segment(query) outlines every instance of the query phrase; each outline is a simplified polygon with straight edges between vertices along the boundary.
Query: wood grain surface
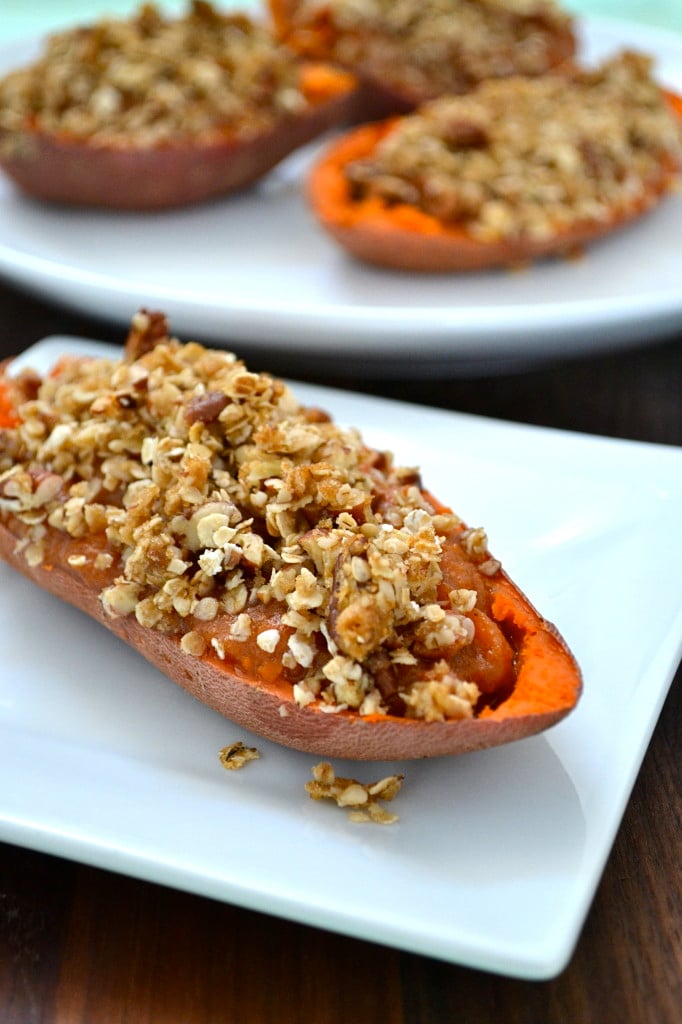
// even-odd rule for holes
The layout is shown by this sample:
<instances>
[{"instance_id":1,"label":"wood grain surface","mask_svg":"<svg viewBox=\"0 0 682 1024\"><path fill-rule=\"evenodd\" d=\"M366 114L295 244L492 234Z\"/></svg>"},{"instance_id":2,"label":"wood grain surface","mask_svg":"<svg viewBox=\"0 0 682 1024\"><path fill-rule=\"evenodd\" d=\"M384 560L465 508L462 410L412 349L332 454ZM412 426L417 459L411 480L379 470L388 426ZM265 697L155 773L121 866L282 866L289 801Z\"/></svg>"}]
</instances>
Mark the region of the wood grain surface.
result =
<instances>
[{"instance_id":1,"label":"wood grain surface","mask_svg":"<svg viewBox=\"0 0 682 1024\"><path fill-rule=\"evenodd\" d=\"M0 1024L308 1024L605 1024L677 1024L682 1018L682 895L680 864L682 821L682 672L678 672L649 748L589 916L571 962L560 976L544 983L513 980L366 943L0 843ZM450 409L599 434L682 446L682 337L593 359L569 361L516 376L425 382L338 378L323 383ZM0 358L20 351L49 333L73 333L120 342L122 330L61 310L0 284ZM249 359L251 366L281 372L275 360L260 354ZM307 379L306 368L287 361L286 375Z\"/></svg>"}]
</instances>

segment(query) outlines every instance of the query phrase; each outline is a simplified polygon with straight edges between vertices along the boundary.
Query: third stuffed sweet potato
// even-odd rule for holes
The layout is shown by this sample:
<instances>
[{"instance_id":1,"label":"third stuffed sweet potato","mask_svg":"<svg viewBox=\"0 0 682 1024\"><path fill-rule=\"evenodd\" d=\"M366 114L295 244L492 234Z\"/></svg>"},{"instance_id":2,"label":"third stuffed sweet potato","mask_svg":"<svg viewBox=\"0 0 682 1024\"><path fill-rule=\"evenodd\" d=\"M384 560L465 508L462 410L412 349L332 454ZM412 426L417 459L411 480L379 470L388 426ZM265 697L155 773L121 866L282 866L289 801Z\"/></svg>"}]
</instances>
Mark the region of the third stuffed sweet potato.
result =
<instances>
[{"instance_id":1,"label":"third stuffed sweet potato","mask_svg":"<svg viewBox=\"0 0 682 1024\"><path fill-rule=\"evenodd\" d=\"M533 79L517 78L485 83L467 97L444 97L405 117L360 127L337 140L322 157L309 177L310 206L326 230L355 257L385 266L416 271L454 271L523 264L546 255L571 253L649 211L676 187L682 162L681 100L663 92L652 76L648 57L625 52L599 68Z\"/></svg>"}]
</instances>

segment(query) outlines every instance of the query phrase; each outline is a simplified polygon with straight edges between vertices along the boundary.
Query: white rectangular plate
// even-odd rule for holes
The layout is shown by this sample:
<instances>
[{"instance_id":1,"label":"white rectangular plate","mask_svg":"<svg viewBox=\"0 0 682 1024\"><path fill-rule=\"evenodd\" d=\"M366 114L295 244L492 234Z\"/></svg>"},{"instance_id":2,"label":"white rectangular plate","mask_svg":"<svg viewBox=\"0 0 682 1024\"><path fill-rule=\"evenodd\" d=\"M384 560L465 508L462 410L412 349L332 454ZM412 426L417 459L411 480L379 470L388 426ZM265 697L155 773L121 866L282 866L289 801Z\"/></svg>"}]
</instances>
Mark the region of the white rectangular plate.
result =
<instances>
[{"instance_id":1,"label":"white rectangular plate","mask_svg":"<svg viewBox=\"0 0 682 1024\"><path fill-rule=\"evenodd\" d=\"M303 790L315 758L260 741L193 700L106 631L0 564L0 839L285 917L463 964L530 978L550 977L564 967L577 940L682 647L682 565L682 450L521 426L295 384L301 399L329 409L339 421L360 426L369 442L395 451L401 464L422 466L426 482L472 525L486 525L494 551L541 611L558 625L581 663L586 691L575 713L547 734L498 749L452 759L371 765L334 764L338 772L368 780L404 771L406 785L393 806L401 819L391 827L353 824L338 807L312 802ZM238 773L226 773L218 761L218 749L239 738L257 744L263 757ZM59 338L42 341L20 359L43 371L77 341ZM111 348L80 342L81 350L111 352Z\"/></svg>"}]
</instances>

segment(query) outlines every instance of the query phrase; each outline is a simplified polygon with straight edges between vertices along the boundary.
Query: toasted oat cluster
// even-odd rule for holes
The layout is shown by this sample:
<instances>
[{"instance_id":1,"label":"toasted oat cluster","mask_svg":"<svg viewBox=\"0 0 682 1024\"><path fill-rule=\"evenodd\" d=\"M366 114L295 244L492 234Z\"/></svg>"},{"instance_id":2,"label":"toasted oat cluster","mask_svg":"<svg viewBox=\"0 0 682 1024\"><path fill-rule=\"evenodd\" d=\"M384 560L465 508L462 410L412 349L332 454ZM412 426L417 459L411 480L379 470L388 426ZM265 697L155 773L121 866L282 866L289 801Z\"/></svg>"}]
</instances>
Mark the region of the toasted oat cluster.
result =
<instances>
[{"instance_id":1,"label":"toasted oat cluster","mask_svg":"<svg viewBox=\"0 0 682 1024\"><path fill-rule=\"evenodd\" d=\"M483 79L514 74L535 75L545 73L555 62L555 41L558 33L571 34L571 19L551 0L362 0L301 0L291 15L294 27L304 28L322 14L327 14L337 34L332 33L332 56L344 65L367 73L376 80L389 82L396 79L419 95L434 97L443 93L466 92Z\"/></svg>"},{"instance_id":2,"label":"toasted oat cluster","mask_svg":"<svg viewBox=\"0 0 682 1024\"><path fill-rule=\"evenodd\" d=\"M351 820L358 823L370 821L386 825L395 823L398 819L397 815L388 811L381 805L382 801L392 801L401 789L404 779L402 775L388 776L374 783L362 783L354 779L337 776L332 766L327 762L321 762L312 768L313 780L305 784L305 788L311 798L315 800L329 799L336 802L337 806L347 809Z\"/></svg>"},{"instance_id":3,"label":"toasted oat cluster","mask_svg":"<svg viewBox=\"0 0 682 1024\"><path fill-rule=\"evenodd\" d=\"M132 19L103 19L92 25L55 34L48 41L44 54L30 67L12 72L0 84L0 130L22 130L28 121L47 133L60 133L101 143L156 145L188 135L201 136L224 130L246 137L270 126L283 113L296 112L305 107L296 63L286 48L276 43L269 32L242 14L221 14L203 0L194 0L186 17L166 19L154 5L144 5Z\"/></svg>"},{"instance_id":4,"label":"toasted oat cluster","mask_svg":"<svg viewBox=\"0 0 682 1024\"><path fill-rule=\"evenodd\" d=\"M472 236L486 242L522 235L543 239L579 220L599 220L643 197L666 161L682 159L682 132L652 76L650 59L627 51L595 70L538 79L515 78L486 83L469 96L438 99L406 118L380 142L371 158L355 161L345 169L355 198L378 197L389 203L408 203L443 221L462 224Z\"/></svg>"},{"instance_id":5,"label":"toasted oat cluster","mask_svg":"<svg viewBox=\"0 0 682 1024\"><path fill-rule=\"evenodd\" d=\"M247 746L241 741L235 741L235 742L223 748L219 752L219 759L224 768L231 771L240 770L247 764L252 761L260 759L260 753L257 748Z\"/></svg>"},{"instance_id":6,"label":"toasted oat cluster","mask_svg":"<svg viewBox=\"0 0 682 1024\"><path fill-rule=\"evenodd\" d=\"M96 556L73 545L69 565L98 576L104 610L111 616L134 616L142 626L178 635L187 657L212 657L233 665L245 648L290 681L298 705L313 703L329 713L350 708L364 715L387 711L432 720L472 716L480 688L452 669L452 654L472 644L475 630L471 615L479 597L475 582L444 592L440 558L445 539L455 533L470 571L482 579L498 571L482 529L465 530L453 514L436 512L422 493L416 471L394 467L390 455L367 448L357 433L334 424L322 411L301 406L282 381L248 371L234 355L171 339L163 315L140 312L134 319L123 361L67 359L45 380L26 373L13 383L21 417L16 427L0 430L0 514L22 523L21 549L31 565L41 564L50 530L98 545Z\"/></svg>"}]
</instances>

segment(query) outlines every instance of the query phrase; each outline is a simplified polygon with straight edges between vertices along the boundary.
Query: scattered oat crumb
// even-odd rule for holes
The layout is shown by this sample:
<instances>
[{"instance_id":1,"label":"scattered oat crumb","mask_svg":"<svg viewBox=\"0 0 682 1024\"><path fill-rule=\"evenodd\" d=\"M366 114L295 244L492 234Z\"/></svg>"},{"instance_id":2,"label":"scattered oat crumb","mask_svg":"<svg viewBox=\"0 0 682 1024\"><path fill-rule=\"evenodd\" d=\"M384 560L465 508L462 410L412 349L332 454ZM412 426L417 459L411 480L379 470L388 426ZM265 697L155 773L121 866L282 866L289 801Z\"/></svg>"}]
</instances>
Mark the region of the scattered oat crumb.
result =
<instances>
[{"instance_id":1,"label":"scattered oat crumb","mask_svg":"<svg viewBox=\"0 0 682 1024\"><path fill-rule=\"evenodd\" d=\"M331 765L327 762L320 762L312 768L313 781L306 783L305 789L313 800L329 799L334 800L338 806L349 809L349 820L358 823L370 821L386 825L395 823L398 819L397 815L387 811L378 803L378 799L392 801L402 787L404 775L389 776L374 783L362 783L354 779L337 777Z\"/></svg>"},{"instance_id":2,"label":"scattered oat crumb","mask_svg":"<svg viewBox=\"0 0 682 1024\"><path fill-rule=\"evenodd\" d=\"M241 740L236 742L219 750L219 758L223 767L229 770L237 770L243 768L246 763L253 760L260 759L261 755L257 748L245 746Z\"/></svg>"}]
</instances>

